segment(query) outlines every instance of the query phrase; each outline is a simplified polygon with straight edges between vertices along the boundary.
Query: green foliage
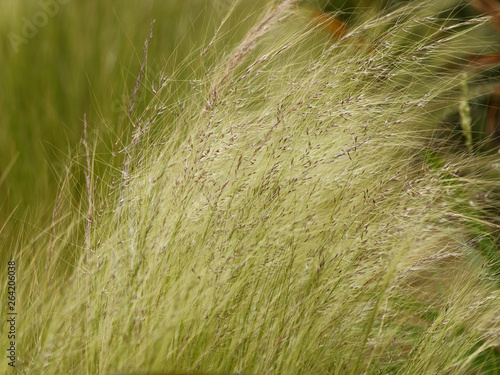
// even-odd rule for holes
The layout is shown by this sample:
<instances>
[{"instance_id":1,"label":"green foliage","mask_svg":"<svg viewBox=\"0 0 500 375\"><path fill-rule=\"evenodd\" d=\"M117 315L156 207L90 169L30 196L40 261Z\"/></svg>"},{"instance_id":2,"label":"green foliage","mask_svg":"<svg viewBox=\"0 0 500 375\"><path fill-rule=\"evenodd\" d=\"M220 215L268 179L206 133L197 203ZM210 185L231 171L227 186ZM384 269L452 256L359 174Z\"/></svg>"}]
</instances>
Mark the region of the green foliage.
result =
<instances>
[{"instance_id":1,"label":"green foliage","mask_svg":"<svg viewBox=\"0 0 500 375\"><path fill-rule=\"evenodd\" d=\"M120 1L75 1L47 0L9 1L0 3L0 66L3 94L0 98L0 158L2 165L0 172L1 218L2 227L15 207L18 220L24 219L27 210L30 218L36 218L35 224L42 225L51 215L54 201L57 196L59 177L63 175L70 160L78 158L81 151L74 148L83 133L83 117L85 113L93 131L92 138L98 140L95 144L96 169L100 174L110 163L109 154L123 147L133 119L129 113L129 105L143 58L142 46L149 33L152 18L162 19L155 24L154 36L149 47L147 73L152 81L161 68L174 73L182 69L181 63L193 51L193 46L209 42L205 40L218 27L229 6L227 2L193 0L185 1L158 1L148 0L136 4ZM151 86L144 81L135 106L136 111L141 111L151 95ZM75 197L81 196L85 179L82 168L74 175L77 181L72 183ZM178 75L177 79L190 79L195 68L194 64ZM239 7L240 15L259 5L258 1ZM36 17L44 13L48 19L44 24ZM239 18L242 25L252 21ZM52 4L48 11L42 4ZM15 44L16 38L20 38L24 42ZM232 19L230 23L234 25L237 19Z\"/></svg>"},{"instance_id":2,"label":"green foliage","mask_svg":"<svg viewBox=\"0 0 500 375\"><path fill-rule=\"evenodd\" d=\"M14 253L19 269L18 310L23 312L18 341L17 373L70 374L154 373L275 374L333 373L464 374L496 371L500 333L498 275L492 273L499 261L495 234L498 216L479 196L496 191L493 158L460 151L452 139L461 129L443 130L442 120L463 108L463 71L442 69L451 56L459 60L488 47L480 38L486 19L439 18L443 10L415 2L353 25L346 36L333 41L311 18L311 11L293 1L248 7L241 4L232 7L216 2L204 6L222 6L219 21L201 26L196 46L178 47L179 58L151 71L141 71L142 52L137 52L135 72L112 80L132 92L139 72L145 73L133 111L129 111L130 96L122 100L122 109L101 132L98 117L89 110L88 125L97 129L94 138L84 134L81 148L69 164L51 217L41 232L25 230ZM149 34L150 20L127 12L122 25L141 25L140 47ZM146 56L156 47L166 19L157 17ZM104 82L96 99L101 112L112 110ZM468 88L481 83L480 75L466 68ZM64 116L83 119L79 100ZM96 13L111 15L108 5L90 1ZM108 142L105 133L118 147L102 156ZM172 6L178 2L151 2L151 6ZM129 134L119 138L121 125L129 128ZM84 56L92 52L73 45ZM6 337L0 336L0 346L6 347ZM105 65L95 63L96 75Z\"/></svg>"}]
</instances>

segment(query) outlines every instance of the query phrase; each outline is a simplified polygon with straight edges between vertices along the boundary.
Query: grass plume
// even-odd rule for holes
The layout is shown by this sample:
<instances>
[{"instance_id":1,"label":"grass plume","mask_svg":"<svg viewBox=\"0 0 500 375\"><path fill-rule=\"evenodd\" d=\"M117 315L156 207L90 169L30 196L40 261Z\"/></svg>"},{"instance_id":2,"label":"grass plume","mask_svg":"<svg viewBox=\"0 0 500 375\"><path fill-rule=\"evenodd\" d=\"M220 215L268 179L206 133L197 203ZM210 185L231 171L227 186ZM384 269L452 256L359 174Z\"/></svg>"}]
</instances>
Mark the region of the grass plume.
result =
<instances>
[{"instance_id":1,"label":"grass plume","mask_svg":"<svg viewBox=\"0 0 500 375\"><path fill-rule=\"evenodd\" d=\"M387 373L409 374L486 372L498 367L500 341L498 251L496 243L497 218L479 194L496 194L491 158L457 150L453 130L442 129L442 121L464 103L463 72L441 69L450 56L458 60L486 48L475 35L488 19L455 20L424 3L407 5L355 27L333 41L296 1L274 2L239 43L221 50L223 31L192 55L193 74L189 92L171 71L162 75L149 103L137 118L129 146L125 146L126 166L110 169L93 182L88 141L84 135L89 214L58 199L55 212L67 208L66 225L50 224L48 232L28 241L15 255L20 271L19 310L24 312L18 347L18 373L91 374L180 372L224 374ZM481 84L481 76L468 71L468 85ZM44 250L51 246L50 260Z\"/></svg>"}]
</instances>

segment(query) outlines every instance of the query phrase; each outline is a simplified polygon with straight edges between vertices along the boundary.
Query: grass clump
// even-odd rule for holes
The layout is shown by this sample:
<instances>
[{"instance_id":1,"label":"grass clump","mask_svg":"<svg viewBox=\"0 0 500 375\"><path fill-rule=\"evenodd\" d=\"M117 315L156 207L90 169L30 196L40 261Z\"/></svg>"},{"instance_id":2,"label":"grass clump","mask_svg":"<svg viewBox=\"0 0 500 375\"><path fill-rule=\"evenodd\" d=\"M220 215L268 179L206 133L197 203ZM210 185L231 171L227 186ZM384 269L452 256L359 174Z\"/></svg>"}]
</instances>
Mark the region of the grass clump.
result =
<instances>
[{"instance_id":1,"label":"grass clump","mask_svg":"<svg viewBox=\"0 0 500 375\"><path fill-rule=\"evenodd\" d=\"M407 374L488 372L499 361L498 276L492 271L499 258L494 239L495 219L477 197L479 193L494 192L494 184L487 178L489 158L456 151L450 132L438 131L441 120L458 109L463 99L463 72L442 71L442 64L458 46L464 55L483 48L473 34L487 21L481 18L457 22L422 3L406 6L350 30L343 38L332 41L293 0L273 4L235 48L217 49L224 41L224 32L191 56L196 65L190 91L181 90L185 83L176 81L175 72L164 72L145 111L134 119L130 143L121 152L121 168L111 168L97 179L88 163L87 199L76 210L61 198L66 216L52 222L50 235L37 237L16 253L21 273L19 299L24 318L19 340L19 372L34 373L98 374L167 371L256 374L348 373L392 373ZM477 244L486 237L493 248L487 257Z\"/></svg>"}]
</instances>

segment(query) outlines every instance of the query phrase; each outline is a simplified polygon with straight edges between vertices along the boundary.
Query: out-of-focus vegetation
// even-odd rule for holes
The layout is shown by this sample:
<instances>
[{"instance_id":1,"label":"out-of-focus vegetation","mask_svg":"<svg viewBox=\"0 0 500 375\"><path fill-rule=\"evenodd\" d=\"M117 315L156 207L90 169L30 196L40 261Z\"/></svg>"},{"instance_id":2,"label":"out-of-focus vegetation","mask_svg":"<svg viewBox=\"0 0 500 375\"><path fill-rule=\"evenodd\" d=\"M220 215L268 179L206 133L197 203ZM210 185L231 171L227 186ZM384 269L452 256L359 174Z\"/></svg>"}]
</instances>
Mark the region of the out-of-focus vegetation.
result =
<instances>
[{"instance_id":1,"label":"out-of-focus vegetation","mask_svg":"<svg viewBox=\"0 0 500 375\"><path fill-rule=\"evenodd\" d=\"M150 83L161 69L172 72L184 69L181 64L195 47L207 43L231 6L231 1L190 0L186 1L162 1L146 0L139 3L127 1L107 1L5 0L0 3L0 76L2 84L0 99L0 223L4 224L12 212L17 208L9 223L17 226L26 220L41 225L52 213L60 182L71 159L82 150L76 147L83 134L83 117L85 113L93 136L97 139L95 157L106 165L110 164L110 155L122 147L132 126L133 116L143 108L151 91ZM239 4L239 9L227 22L227 26L241 24L242 31L265 1L253 1ZM143 59L143 45L149 35L151 19L157 19L147 53L146 78L142 83L131 117L128 110ZM84 181L83 172L78 172L78 181L73 181L76 198L81 194L81 185ZM190 65L186 71L176 75L177 79L190 79L194 65ZM15 234L4 228L1 235L7 238ZM232 29L234 39L238 34L237 27ZM96 162L96 167L102 170L103 166Z\"/></svg>"}]
</instances>

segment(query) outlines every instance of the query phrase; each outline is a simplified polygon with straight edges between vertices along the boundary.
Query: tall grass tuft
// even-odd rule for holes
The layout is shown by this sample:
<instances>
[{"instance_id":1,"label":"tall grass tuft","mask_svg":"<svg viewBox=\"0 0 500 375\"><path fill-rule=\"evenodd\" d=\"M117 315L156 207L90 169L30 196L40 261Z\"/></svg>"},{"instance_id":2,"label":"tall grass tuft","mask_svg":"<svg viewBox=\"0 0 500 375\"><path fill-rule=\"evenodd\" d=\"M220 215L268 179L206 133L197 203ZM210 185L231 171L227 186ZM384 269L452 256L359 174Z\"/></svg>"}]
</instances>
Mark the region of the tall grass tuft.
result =
<instances>
[{"instance_id":1,"label":"tall grass tuft","mask_svg":"<svg viewBox=\"0 0 500 375\"><path fill-rule=\"evenodd\" d=\"M499 258L495 234L498 226L493 205L483 197L495 195L495 165L491 157L474 155L471 147L460 146L453 136L462 130L442 127L443 118L459 111L464 102L464 73L470 87L481 84L481 76L465 67L453 70L443 68L450 58L460 59L488 48L479 36L487 18L454 19L452 13L423 2L407 4L349 29L345 35L332 39L296 0L270 4L238 44L226 42L230 31L222 26L212 39L192 53L181 70L167 70L152 81L151 100L142 113L132 116L130 142L116 154L121 163L98 176L93 173L90 136L84 138L87 196L75 206L63 187L48 231L24 242L15 255L19 271L19 308L18 373L38 374L145 374L160 371L221 374L439 374L487 373L498 369L500 337ZM193 71L189 87L175 75L191 66ZM73 183L69 173L62 187Z\"/></svg>"}]
</instances>

